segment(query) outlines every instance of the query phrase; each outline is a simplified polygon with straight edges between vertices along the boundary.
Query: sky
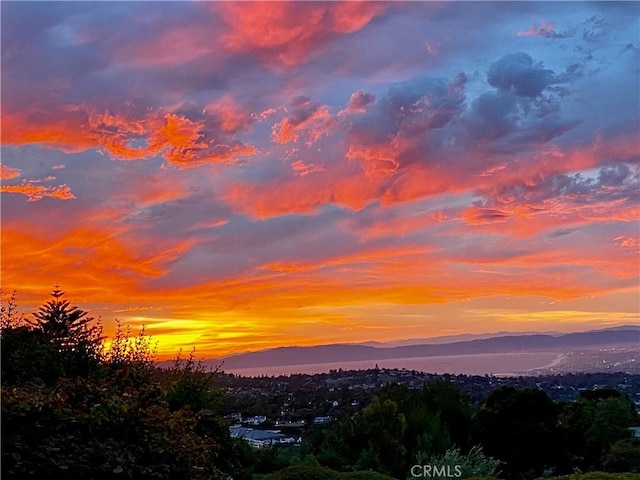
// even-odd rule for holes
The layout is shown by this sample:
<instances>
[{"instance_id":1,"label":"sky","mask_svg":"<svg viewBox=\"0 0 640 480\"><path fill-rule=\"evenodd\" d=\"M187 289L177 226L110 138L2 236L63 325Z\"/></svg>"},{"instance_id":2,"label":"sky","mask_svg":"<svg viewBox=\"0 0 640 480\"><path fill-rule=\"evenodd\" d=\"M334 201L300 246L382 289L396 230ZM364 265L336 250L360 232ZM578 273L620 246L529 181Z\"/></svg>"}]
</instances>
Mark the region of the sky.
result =
<instances>
[{"instance_id":1,"label":"sky","mask_svg":"<svg viewBox=\"0 0 640 480\"><path fill-rule=\"evenodd\" d=\"M19 2L1 3L1 278L4 297L16 289L20 311L34 312L57 284L71 301L101 320L108 335L118 319L135 332L143 325L157 343L159 358L172 358L180 348L207 357L281 346L418 338L465 333L550 331L567 332L639 323L640 235L640 3L632 2Z\"/></svg>"}]
</instances>

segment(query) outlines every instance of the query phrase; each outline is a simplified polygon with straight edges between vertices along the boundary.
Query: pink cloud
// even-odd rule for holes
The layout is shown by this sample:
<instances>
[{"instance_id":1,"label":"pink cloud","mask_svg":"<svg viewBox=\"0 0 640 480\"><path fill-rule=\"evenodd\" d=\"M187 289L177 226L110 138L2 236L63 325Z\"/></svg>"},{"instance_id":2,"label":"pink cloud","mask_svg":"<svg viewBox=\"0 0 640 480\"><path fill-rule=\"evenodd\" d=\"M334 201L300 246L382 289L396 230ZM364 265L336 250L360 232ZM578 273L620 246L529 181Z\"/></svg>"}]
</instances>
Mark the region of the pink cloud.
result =
<instances>
[{"instance_id":1,"label":"pink cloud","mask_svg":"<svg viewBox=\"0 0 640 480\"><path fill-rule=\"evenodd\" d=\"M209 64L215 60L215 38L210 30L201 26L180 26L171 28L148 40L130 42L114 54L114 61L130 63L138 67L157 67L165 65L177 66L206 56Z\"/></svg>"},{"instance_id":2,"label":"pink cloud","mask_svg":"<svg viewBox=\"0 0 640 480\"><path fill-rule=\"evenodd\" d=\"M313 173L325 171L325 167L311 163L308 164L303 162L302 160L297 160L291 163L291 167L295 174L299 176L305 176Z\"/></svg>"},{"instance_id":3,"label":"pink cloud","mask_svg":"<svg viewBox=\"0 0 640 480\"><path fill-rule=\"evenodd\" d=\"M292 100L289 115L280 122L272 127L272 136L274 141L282 144L296 142L301 139L308 145L312 145L324 136L328 135L329 131L336 123L335 119L331 114L328 106L320 104L306 97L297 97Z\"/></svg>"},{"instance_id":4,"label":"pink cloud","mask_svg":"<svg viewBox=\"0 0 640 480\"><path fill-rule=\"evenodd\" d=\"M361 29L377 16L382 14L389 8L385 3L379 2L225 2L211 5L222 17L229 27L229 32L222 38L225 48L233 52L254 54L270 66L289 67L305 63L335 36L349 34Z\"/></svg>"},{"instance_id":5,"label":"pink cloud","mask_svg":"<svg viewBox=\"0 0 640 480\"><path fill-rule=\"evenodd\" d=\"M539 36L547 38L567 38L573 36L575 32L574 31L556 32L556 25L552 22L547 22L541 19L540 26L533 24L525 31L521 30L517 32L517 37L534 36Z\"/></svg>"},{"instance_id":6,"label":"pink cloud","mask_svg":"<svg viewBox=\"0 0 640 480\"><path fill-rule=\"evenodd\" d=\"M636 248L640 246L640 239L638 238L628 237L624 236L620 236L615 238L616 245L621 247L628 248Z\"/></svg>"},{"instance_id":7,"label":"pink cloud","mask_svg":"<svg viewBox=\"0 0 640 480\"><path fill-rule=\"evenodd\" d=\"M231 95L225 95L210 102L205 106L204 111L207 116L212 116L219 126L220 130L226 133L235 133L236 131L248 129L254 121L249 111L237 103ZM262 112L261 116L265 118L269 113Z\"/></svg>"},{"instance_id":8,"label":"pink cloud","mask_svg":"<svg viewBox=\"0 0 640 480\"><path fill-rule=\"evenodd\" d=\"M362 91L357 91L351 95L346 109L340 112L341 114L350 113L364 113L371 104L375 103L376 98L374 94L369 93Z\"/></svg>"}]
</instances>

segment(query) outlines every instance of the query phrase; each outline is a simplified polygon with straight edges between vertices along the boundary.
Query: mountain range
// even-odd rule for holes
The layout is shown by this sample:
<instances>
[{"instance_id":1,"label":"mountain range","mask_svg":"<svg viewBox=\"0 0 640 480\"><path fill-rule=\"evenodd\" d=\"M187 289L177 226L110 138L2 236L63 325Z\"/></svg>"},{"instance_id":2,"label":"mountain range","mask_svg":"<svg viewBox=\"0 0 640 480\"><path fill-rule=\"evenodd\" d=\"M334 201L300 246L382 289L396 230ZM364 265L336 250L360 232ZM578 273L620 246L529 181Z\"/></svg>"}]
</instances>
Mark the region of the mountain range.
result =
<instances>
[{"instance_id":1,"label":"mountain range","mask_svg":"<svg viewBox=\"0 0 640 480\"><path fill-rule=\"evenodd\" d=\"M559 351L613 345L640 345L640 325L629 325L598 330L564 334L554 332L518 334L506 332L487 334L439 337L427 339L411 339L389 342L367 342L360 344L336 344L313 346L301 346L281 347L265 350L231 355L204 361L209 365L222 365L223 369L249 368L275 366L368 361L438 356L530 352L549 350Z\"/></svg>"}]
</instances>

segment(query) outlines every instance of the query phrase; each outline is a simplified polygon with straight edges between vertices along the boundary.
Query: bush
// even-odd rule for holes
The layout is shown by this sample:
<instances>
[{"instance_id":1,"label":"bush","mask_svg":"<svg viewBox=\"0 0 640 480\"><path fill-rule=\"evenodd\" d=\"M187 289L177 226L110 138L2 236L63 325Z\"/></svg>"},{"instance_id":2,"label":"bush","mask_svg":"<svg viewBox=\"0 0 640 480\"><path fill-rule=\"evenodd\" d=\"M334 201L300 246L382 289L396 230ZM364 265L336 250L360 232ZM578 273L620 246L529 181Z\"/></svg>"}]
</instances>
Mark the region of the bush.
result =
<instances>
[{"instance_id":1,"label":"bush","mask_svg":"<svg viewBox=\"0 0 640 480\"><path fill-rule=\"evenodd\" d=\"M609 472L631 472L640 473L640 439L635 438L631 439L621 440L612 445L607 454L603 463L604 469Z\"/></svg>"},{"instance_id":2,"label":"bush","mask_svg":"<svg viewBox=\"0 0 640 480\"><path fill-rule=\"evenodd\" d=\"M36 378L48 384L54 383L58 378L64 374L63 363L60 353L44 332L24 326L17 326L3 329L0 339L2 381L5 386L23 384Z\"/></svg>"},{"instance_id":3,"label":"bush","mask_svg":"<svg viewBox=\"0 0 640 480\"><path fill-rule=\"evenodd\" d=\"M536 480L640 480L640 474L634 473L615 473L593 472L583 474L577 474L546 478L539 478Z\"/></svg>"},{"instance_id":4,"label":"bush","mask_svg":"<svg viewBox=\"0 0 640 480\"><path fill-rule=\"evenodd\" d=\"M311 466L293 466L266 476L264 480L394 480L393 478L374 472L338 472L325 467Z\"/></svg>"},{"instance_id":5,"label":"bush","mask_svg":"<svg viewBox=\"0 0 640 480\"><path fill-rule=\"evenodd\" d=\"M2 390L3 446L2 478L40 478L62 476L69 479L122 477L141 479L224 479L215 464L220 448L213 440L201 437L193 430L198 420L188 409L172 412L168 409L159 385L151 383L142 388L124 388L104 380L62 379L54 388L39 383Z\"/></svg>"},{"instance_id":6,"label":"bush","mask_svg":"<svg viewBox=\"0 0 640 480\"><path fill-rule=\"evenodd\" d=\"M473 446L467 455L461 453L460 449L449 449L442 455L433 455L429 457L420 454L416 455L416 464L423 465L436 465L441 468L446 468L446 472L443 476L437 475L428 477L436 479L450 478L450 472L456 474L456 478L467 479L474 477L485 476L489 477L497 474L501 462L484 454L481 446ZM407 478L411 479L416 477L409 475Z\"/></svg>"},{"instance_id":7,"label":"bush","mask_svg":"<svg viewBox=\"0 0 640 480\"><path fill-rule=\"evenodd\" d=\"M100 328L83 312L62 299L63 293L56 287L52 299L35 314L33 322L19 322L14 305L2 308L0 321L2 348L2 478L37 479L48 477L72 479L104 479L109 478L193 480L221 480L229 477L222 472L233 472L237 455L226 424L215 409L220 395L208 386L208 377L194 367L193 360L163 376L153 362L155 353L143 329L134 339L119 324L113 343L105 350Z\"/></svg>"}]
</instances>

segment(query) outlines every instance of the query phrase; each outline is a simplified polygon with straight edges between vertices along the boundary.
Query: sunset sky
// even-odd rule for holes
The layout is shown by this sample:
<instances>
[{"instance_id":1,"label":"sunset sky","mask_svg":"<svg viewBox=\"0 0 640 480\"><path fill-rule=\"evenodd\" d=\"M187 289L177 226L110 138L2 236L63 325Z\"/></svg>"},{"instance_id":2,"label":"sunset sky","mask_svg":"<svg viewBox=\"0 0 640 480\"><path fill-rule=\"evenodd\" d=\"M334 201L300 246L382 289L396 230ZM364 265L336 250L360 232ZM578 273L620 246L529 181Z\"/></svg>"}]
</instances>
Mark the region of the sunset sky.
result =
<instances>
[{"instance_id":1,"label":"sunset sky","mask_svg":"<svg viewBox=\"0 0 640 480\"><path fill-rule=\"evenodd\" d=\"M173 357L180 347L204 357L285 345L303 345L502 331L577 331L639 322L640 184L640 3L374 2L173 2L5 2L1 4L2 284L4 297L16 288L20 311L34 312L58 283L72 302L103 320L106 332L111 334L116 317L135 331L143 324L158 343L161 358Z\"/></svg>"}]
</instances>

